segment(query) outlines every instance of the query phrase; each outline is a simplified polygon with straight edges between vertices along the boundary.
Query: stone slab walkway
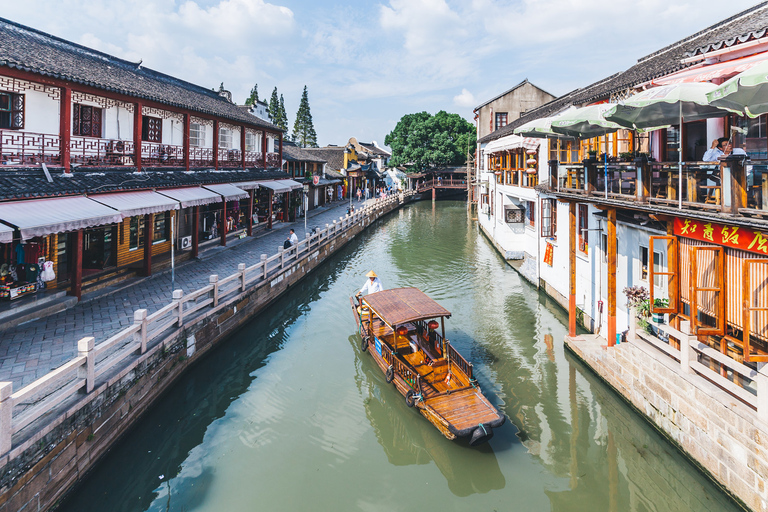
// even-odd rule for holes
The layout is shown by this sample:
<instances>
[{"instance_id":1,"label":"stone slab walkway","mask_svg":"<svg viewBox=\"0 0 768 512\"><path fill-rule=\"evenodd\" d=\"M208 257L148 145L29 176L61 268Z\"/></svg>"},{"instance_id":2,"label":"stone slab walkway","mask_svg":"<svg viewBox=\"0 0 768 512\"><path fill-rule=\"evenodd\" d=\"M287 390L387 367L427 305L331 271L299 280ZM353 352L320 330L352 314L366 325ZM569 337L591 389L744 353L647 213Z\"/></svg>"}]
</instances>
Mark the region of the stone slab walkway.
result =
<instances>
[{"instance_id":1,"label":"stone slab walkway","mask_svg":"<svg viewBox=\"0 0 768 512\"><path fill-rule=\"evenodd\" d=\"M139 278L127 284L115 285L120 288L113 293L98 292L92 297L85 296L82 301L72 308L50 316L22 324L0 333L0 381L12 381L14 391L32 382L77 355L77 340L87 336L94 336L98 344L132 323L134 310L145 308L151 313L168 304L172 298L171 272L169 268L147 278ZM185 262L176 267L174 288L190 292L207 285L210 275L216 274L223 278L236 272L238 263L251 265L259 262L261 254L274 255L287 237L292 226L301 240L304 232L303 218L299 222L277 224L273 230L260 236L240 240L226 247L215 246L201 253L199 259ZM307 220L308 229L323 228L347 213L348 202L342 202L311 211ZM364 204L354 201L356 209Z\"/></svg>"}]
</instances>

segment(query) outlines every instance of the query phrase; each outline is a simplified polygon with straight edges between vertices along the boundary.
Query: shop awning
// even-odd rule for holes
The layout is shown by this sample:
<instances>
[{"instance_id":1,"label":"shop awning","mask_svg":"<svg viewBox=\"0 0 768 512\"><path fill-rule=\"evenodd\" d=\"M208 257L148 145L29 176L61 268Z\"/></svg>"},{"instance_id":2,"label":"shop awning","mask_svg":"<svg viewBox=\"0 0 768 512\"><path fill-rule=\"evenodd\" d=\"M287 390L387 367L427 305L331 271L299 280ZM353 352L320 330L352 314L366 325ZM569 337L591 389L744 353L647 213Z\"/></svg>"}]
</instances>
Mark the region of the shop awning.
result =
<instances>
[{"instance_id":1,"label":"shop awning","mask_svg":"<svg viewBox=\"0 0 768 512\"><path fill-rule=\"evenodd\" d=\"M0 223L0 243L8 243L12 242L14 229L10 227Z\"/></svg>"},{"instance_id":2,"label":"shop awning","mask_svg":"<svg viewBox=\"0 0 768 512\"><path fill-rule=\"evenodd\" d=\"M248 198L249 194L243 190L231 184L215 184L213 185L205 185L204 188L214 192L224 197L224 200L231 201Z\"/></svg>"},{"instance_id":3,"label":"shop awning","mask_svg":"<svg viewBox=\"0 0 768 512\"><path fill-rule=\"evenodd\" d=\"M125 192L95 195L89 196L90 199L120 211L124 218L162 212L179 209L179 205L178 201L152 191L137 191L135 192Z\"/></svg>"},{"instance_id":4,"label":"shop awning","mask_svg":"<svg viewBox=\"0 0 768 512\"><path fill-rule=\"evenodd\" d=\"M221 201L221 195L217 193L201 187L188 187L184 188L178 188L158 190L158 193L175 200L179 202L182 208L194 207Z\"/></svg>"},{"instance_id":5,"label":"shop awning","mask_svg":"<svg viewBox=\"0 0 768 512\"><path fill-rule=\"evenodd\" d=\"M290 187L290 190L295 190L304 188L302 187L304 186L300 183L290 179L284 179L282 180L276 180L277 183Z\"/></svg>"},{"instance_id":6,"label":"shop awning","mask_svg":"<svg viewBox=\"0 0 768 512\"><path fill-rule=\"evenodd\" d=\"M265 181L263 182L259 182L260 187L271 189L275 193L284 193L292 191L290 187L277 181ZM286 180L279 180L282 181L288 181Z\"/></svg>"},{"instance_id":7,"label":"shop awning","mask_svg":"<svg viewBox=\"0 0 768 512\"><path fill-rule=\"evenodd\" d=\"M92 200L84 196L56 198L0 203L0 220L19 229L23 240L56 233L61 233L80 229L121 222L123 217L119 211Z\"/></svg>"},{"instance_id":8,"label":"shop awning","mask_svg":"<svg viewBox=\"0 0 768 512\"><path fill-rule=\"evenodd\" d=\"M241 182L233 183L236 187L247 191L247 190L251 190L258 189L260 185L262 182L255 181L251 181L249 182Z\"/></svg>"},{"instance_id":9,"label":"shop awning","mask_svg":"<svg viewBox=\"0 0 768 512\"><path fill-rule=\"evenodd\" d=\"M521 148L533 150L537 149L540 144L541 140L536 138L524 137L514 134L489 142L482 150L487 154L502 151Z\"/></svg>"},{"instance_id":10,"label":"shop awning","mask_svg":"<svg viewBox=\"0 0 768 512\"><path fill-rule=\"evenodd\" d=\"M667 85L688 82L703 82L710 81L717 78L729 78L734 75L750 69L755 65L764 61L768 58L764 52L756 55L708 65L691 67L666 76L655 79L651 82L655 85Z\"/></svg>"}]
</instances>

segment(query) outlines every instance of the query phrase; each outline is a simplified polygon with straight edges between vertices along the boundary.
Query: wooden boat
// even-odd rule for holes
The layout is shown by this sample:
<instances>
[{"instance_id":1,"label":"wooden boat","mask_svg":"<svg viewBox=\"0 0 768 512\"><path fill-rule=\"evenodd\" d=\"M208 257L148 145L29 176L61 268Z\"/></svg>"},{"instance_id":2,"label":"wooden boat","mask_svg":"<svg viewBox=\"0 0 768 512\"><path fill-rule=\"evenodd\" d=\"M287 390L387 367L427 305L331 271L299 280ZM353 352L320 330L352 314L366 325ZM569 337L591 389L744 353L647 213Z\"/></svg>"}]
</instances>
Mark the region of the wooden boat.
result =
<instances>
[{"instance_id":1,"label":"wooden boat","mask_svg":"<svg viewBox=\"0 0 768 512\"><path fill-rule=\"evenodd\" d=\"M470 445L475 446L488 441L493 435L493 429L504 424L505 418L483 395L473 375L473 367L455 349L445 337L445 320L451 316L449 312L417 288L398 288L379 292L360 298L358 303L350 299L362 338L361 350L369 352L390 383L403 395L408 406L414 407L448 439L467 438Z\"/></svg>"}]
</instances>

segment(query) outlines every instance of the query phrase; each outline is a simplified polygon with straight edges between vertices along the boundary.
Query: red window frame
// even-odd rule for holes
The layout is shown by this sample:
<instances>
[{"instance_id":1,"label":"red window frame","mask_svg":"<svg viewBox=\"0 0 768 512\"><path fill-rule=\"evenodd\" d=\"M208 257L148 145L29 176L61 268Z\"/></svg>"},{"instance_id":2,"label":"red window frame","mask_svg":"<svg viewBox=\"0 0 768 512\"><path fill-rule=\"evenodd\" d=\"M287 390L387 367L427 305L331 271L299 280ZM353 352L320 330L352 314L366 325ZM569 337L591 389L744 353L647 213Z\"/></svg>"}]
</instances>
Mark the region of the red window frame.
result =
<instances>
[{"instance_id":1,"label":"red window frame","mask_svg":"<svg viewBox=\"0 0 768 512\"><path fill-rule=\"evenodd\" d=\"M142 141L162 143L162 119L148 116L142 116Z\"/></svg>"},{"instance_id":2,"label":"red window frame","mask_svg":"<svg viewBox=\"0 0 768 512\"><path fill-rule=\"evenodd\" d=\"M588 254L588 205L584 204L578 204L578 210L577 214L578 222L578 250L584 254Z\"/></svg>"},{"instance_id":3,"label":"red window frame","mask_svg":"<svg viewBox=\"0 0 768 512\"><path fill-rule=\"evenodd\" d=\"M102 108L90 106L89 105L73 104L73 117L72 134L76 136L98 137L102 137Z\"/></svg>"}]
</instances>

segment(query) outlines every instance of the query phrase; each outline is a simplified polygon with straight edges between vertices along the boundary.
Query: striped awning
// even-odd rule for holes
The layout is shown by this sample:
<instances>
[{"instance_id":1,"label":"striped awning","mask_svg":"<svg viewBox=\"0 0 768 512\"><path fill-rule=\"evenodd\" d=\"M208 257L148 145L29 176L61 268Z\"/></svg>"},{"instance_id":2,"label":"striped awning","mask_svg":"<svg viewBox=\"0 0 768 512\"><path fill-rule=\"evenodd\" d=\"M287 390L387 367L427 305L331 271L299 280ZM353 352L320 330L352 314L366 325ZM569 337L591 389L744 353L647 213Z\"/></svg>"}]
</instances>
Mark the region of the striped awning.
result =
<instances>
[{"instance_id":1,"label":"striped awning","mask_svg":"<svg viewBox=\"0 0 768 512\"><path fill-rule=\"evenodd\" d=\"M130 217L164 212L179 209L179 202L161 194L150 191L137 191L135 192L125 192L95 195L89 196L90 199L120 211L123 217Z\"/></svg>"},{"instance_id":2,"label":"striped awning","mask_svg":"<svg viewBox=\"0 0 768 512\"><path fill-rule=\"evenodd\" d=\"M290 179L284 179L282 180L276 180L277 183L290 187L290 190L295 190L304 188L302 187L304 186L300 183Z\"/></svg>"},{"instance_id":3,"label":"striped awning","mask_svg":"<svg viewBox=\"0 0 768 512\"><path fill-rule=\"evenodd\" d=\"M275 193L283 193L290 192L291 190L290 186L289 186L280 182L288 180L280 180L278 181L269 181L259 182L259 186L270 189Z\"/></svg>"},{"instance_id":4,"label":"striped awning","mask_svg":"<svg viewBox=\"0 0 768 512\"><path fill-rule=\"evenodd\" d=\"M83 196L53 198L24 201L16 201L0 203L0 221L15 227L20 230L22 240L27 240L31 238L121 222L124 217L119 211Z\"/></svg>"},{"instance_id":5,"label":"striped awning","mask_svg":"<svg viewBox=\"0 0 768 512\"><path fill-rule=\"evenodd\" d=\"M13 228L3 224L0 224L0 243L8 243L12 242L13 238L13 233L14 229Z\"/></svg>"},{"instance_id":6,"label":"striped awning","mask_svg":"<svg viewBox=\"0 0 768 512\"><path fill-rule=\"evenodd\" d=\"M178 188L158 190L158 193L175 200L179 202L182 208L194 207L221 201L221 195L217 193L201 187L188 187L184 188Z\"/></svg>"},{"instance_id":7,"label":"striped awning","mask_svg":"<svg viewBox=\"0 0 768 512\"><path fill-rule=\"evenodd\" d=\"M205 185L204 188L217 193L227 201L231 201L248 198L250 194L231 184L214 184L212 185Z\"/></svg>"}]
</instances>

